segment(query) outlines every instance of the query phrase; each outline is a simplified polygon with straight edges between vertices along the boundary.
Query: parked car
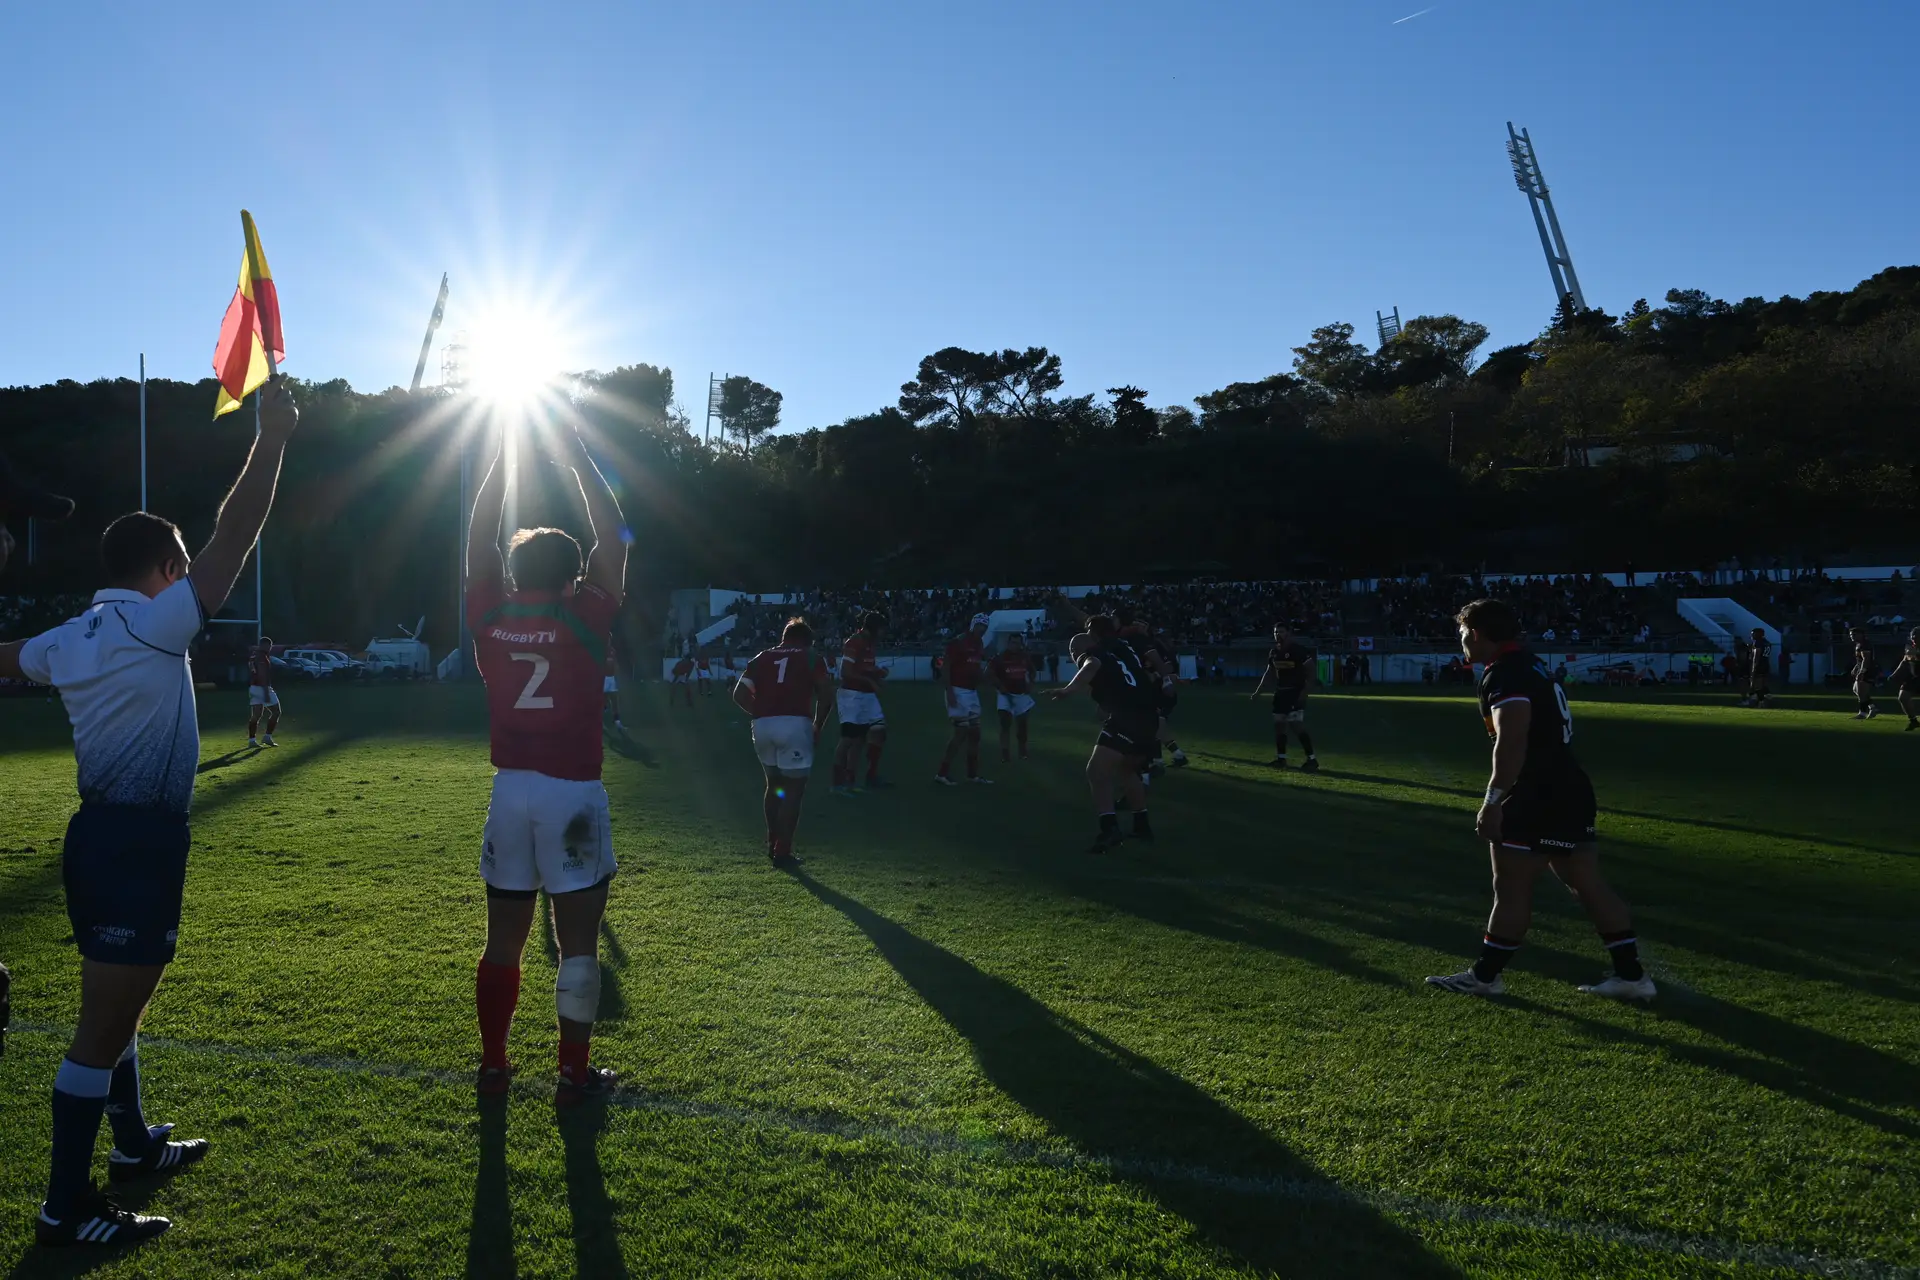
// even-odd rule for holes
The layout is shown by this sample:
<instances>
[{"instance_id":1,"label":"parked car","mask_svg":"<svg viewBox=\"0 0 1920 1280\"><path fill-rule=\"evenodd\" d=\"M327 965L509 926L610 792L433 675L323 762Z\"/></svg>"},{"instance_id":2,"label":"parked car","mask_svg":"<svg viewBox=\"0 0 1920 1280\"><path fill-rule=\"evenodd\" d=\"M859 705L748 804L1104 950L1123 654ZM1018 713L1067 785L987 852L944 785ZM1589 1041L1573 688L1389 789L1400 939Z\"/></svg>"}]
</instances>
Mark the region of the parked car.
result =
<instances>
[{"instance_id":1,"label":"parked car","mask_svg":"<svg viewBox=\"0 0 1920 1280\"><path fill-rule=\"evenodd\" d=\"M365 668L344 653L337 650L321 649L287 649L282 656L288 660L297 660L308 663L324 671L329 679L353 679L365 674Z\"/></svg>"},{"instance_id":2,"label":"parked car","mask_svg":"<svg viewBox=\"0 0 1920 1280\"><path fill-rule=\"evenodd\" d=\"M274 655L269 658L276 679L283 678L291 680L309 680L323 678L331 674L331 669L301 658L293 658L281 655Z\"/></svg>"}]
</instances>

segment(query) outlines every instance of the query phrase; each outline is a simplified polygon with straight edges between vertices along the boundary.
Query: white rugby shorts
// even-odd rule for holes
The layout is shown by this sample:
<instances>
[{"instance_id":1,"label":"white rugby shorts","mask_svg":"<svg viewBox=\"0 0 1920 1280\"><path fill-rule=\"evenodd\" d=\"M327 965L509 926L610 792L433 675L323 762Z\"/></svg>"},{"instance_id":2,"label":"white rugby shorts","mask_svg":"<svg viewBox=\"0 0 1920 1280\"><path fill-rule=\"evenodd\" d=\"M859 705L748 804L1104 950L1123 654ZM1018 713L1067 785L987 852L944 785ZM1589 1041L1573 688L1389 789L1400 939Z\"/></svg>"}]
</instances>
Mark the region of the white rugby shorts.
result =
<instances>
[{"instance_id":1,"label":"white rugby shorts","mask_svg":"<svg viewBox=\"0 0 1920 1280\"><path fill-rule=\"evenodd\" d=\"M764 769L775 771L792 778L806 777L811 771L814 751L814 730L812 721L806 716L781 715L756 718L752 723L752 739L760 762Z\"/></svg>"},{"instance_id":2,"label":"white rugby shorts","mask_svg":"<svg viewBox=\"0 0 1920 1280\"><path fill-rule=\"evenodd\" d=\"M603 694L613 694L617 692L617 680L615 676L609 675L604 677L603 684Z\"/></svg>"},{"instance_id":3,"label":"white rugby shorts","mask_svg":"<svg viewBox=\"0 0 1920 1280\"><path fill-rule=\"evenodd\" d=\"M950 696L950 700L944 699L946 714L950 720L961 721L978 721L981 716L981 704L977 690L954 688L946 691Z\"/></svg>"},{"instance_id":4,"label":"white rugby shorts","mask_svg":"<svg viewBox=\"0 0 1920 1280\"><path fill-rule=\"evenodd\" d=\"M850 690L843 688L837 691L837 707L839 718L843 724L864 725L875 728L883 728L885 724L884 714L877 693Z\"/></svg>"},{"instance_id":5,"label":"white rugby shorts","mask_svg":"<svg viewBox=\"0 0 1920 1280\"><path fill-rule=\"evenodd\" d=\"M256 685L249 685L249 706L259 706L276 708L280 706L280 700L276 690Z\"/></svg>"},{"instance_id":6,"label":"white rugby shorts","mask_svg":"<svg viewBox=\"0 0 1920 1280\"><path fill-rule=\"evenodd\" d=\"M1016 717L1024 716L1032 712L1035 706L1035 700L1028 694L1010 694L1001 691L996 698L998 711L1008 713Z\"/></svg>"},{"instance_id":7,"label":"white rugby shorts","mask_svg":"<svg viewBox=\"0 0 1920 1280\"><path fill-rule=\"evenodd\" d=\"M496 771L483 833L482 879L493 888L517 891L544 889L551 895L589 888L616 872L607 796L602 782L560 779L529 770L504 769Z\"/></svg>"}]
</instances>

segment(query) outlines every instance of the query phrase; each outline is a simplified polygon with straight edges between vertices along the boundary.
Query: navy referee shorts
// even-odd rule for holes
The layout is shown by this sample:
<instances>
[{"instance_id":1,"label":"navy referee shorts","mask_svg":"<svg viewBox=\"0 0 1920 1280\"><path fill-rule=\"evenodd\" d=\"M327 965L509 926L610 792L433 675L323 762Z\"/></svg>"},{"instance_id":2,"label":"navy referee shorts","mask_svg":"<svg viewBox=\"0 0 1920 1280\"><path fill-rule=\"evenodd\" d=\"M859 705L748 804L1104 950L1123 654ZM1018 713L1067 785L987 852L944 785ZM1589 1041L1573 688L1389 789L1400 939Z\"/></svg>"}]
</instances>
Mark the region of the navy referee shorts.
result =
<instances>
[{"instance_id":1,"label":"navy referee shorts","mask_svg":"<svg viewBox=\"0 0 1920 1280\"><path fill-rule=\"evenodd\" d=\"M167 964L175 956L191 837L188 815L163 810L111 805L83 804L69 824L61 862L67 907L76 945L84 958L102 962L135 965Z\"/></svg>"}]
</instances>

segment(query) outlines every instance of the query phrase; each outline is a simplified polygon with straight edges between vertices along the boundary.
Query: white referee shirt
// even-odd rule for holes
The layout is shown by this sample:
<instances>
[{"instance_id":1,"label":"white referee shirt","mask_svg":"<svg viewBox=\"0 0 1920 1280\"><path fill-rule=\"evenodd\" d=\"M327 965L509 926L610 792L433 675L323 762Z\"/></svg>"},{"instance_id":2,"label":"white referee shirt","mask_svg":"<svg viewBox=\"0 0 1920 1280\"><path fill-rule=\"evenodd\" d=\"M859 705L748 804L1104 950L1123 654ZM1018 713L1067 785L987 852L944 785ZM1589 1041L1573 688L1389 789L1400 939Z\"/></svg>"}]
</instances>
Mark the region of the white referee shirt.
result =
<instances>
[{"instance_id":1,"label":"white referee shirt","mask_svg":"<svg viewBox=\"0 0 1920 1280\"><path fill-rule=\"evenodd\" d=\"M26 642L19 654L20 668L29 679L58 688L73 727L80 796L83 802L155 808L185 814L191 807L199 750L195 696L187 655L189 644L204 624L205 615L189 578L183 578L153 599L133 590L102 589L83 614Z\"/></svg>"}]
</instances>

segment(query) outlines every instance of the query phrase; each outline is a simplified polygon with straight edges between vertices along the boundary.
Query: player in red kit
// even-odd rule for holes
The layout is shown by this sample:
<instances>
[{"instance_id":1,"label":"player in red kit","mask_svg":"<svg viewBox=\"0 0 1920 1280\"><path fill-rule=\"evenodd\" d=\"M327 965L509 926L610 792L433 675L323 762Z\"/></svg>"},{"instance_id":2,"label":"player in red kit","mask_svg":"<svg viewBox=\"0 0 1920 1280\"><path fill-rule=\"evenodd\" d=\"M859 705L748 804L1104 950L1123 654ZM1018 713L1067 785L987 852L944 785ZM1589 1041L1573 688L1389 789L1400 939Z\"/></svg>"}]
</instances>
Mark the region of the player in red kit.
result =
<instances>
[{"instance_id":1,"label":"player in red kit","mask_svg":"<svg viewBox=\"0 0 1920 1280\"><path fill-rule=\"evenodd\" d=\"M978 687L984 656L984 638L990 624L985 613L972 617L968 631L947 644L943 662L946 710L953 730L935 779L937 785L957 786L949 774L956 749L965 747L969 783L989 786L992 781L979 776L979 756L981 708Z\"/></svg>"},{"instance_id":2,"label":"player in red kit","mask_svg":"<svg viewBox=\"0 0 1920 1280\"><path fill-rule=\"evenodd\" d=\"M477 1088L486 1095L506 1092L513 1072L505 1050L520 987L520 962L542 888L549 896L560 957L555 991L560 1034L558 1104L566 1107L612 1092L614 1073L587 1064L600 991L598 936L615 864L602 771L602 677L625 577L624 523L615 497L575 432L570 429L560 463L582 492L595 543L583 566L580 545L558 528L515 531L503 564L499 543L507 487L506 466L498 451L475 500L467 551L468 614L478 668L486 684L495 775L484 830L481 870L487 894L487 936L475 983L483 1053Z\"/></svg>"},{"instance_id":3,"label":"player in red kit","mask_svg":"<svg viewBox=\"0 0 1920 1280\"><path fill-rule=\"evenodd\" d=\"M710 697L712 693L712 674L710 660L703 647L695 653L695 672L700 694L704 697Z\"/></svg>"},{"instance_id":4,"label":"player in red kit","mask_svg":"<svg viewBox=\"0 0 1920 1280\"><path fill-rule=\"evenodd\" d=\"M248 747L277 746L273 735L281 716L281 703L272 681L271 653L273 642L270 637L262 636L248 656L250 714L249 718ZM263 712L266 719L266 733L263 741L256 736Z\"/></svg>"},{"instance_id":5,"label":"player in red kit","mask_svg":"<svg viewBox=\"0 0 1920 1280\"><path fill-rule=\"evenodd\" d=\"M866 761L866 788L875 789L891 786L880 779L877 770L886 736L886 725L878 691L889 673L877 663L876 641L886 622L885 615L873 610L862 615L860 629L846 639L839 666L840 687L837 698L841 737L835 753L832 791L839 795L857 795L861 749L864 742Z\"/></svg>"},{"instance_id":6,"label":"player in red kit","mask_svg":"<svg viewBox=\"0 0 1920 1280\"><path fill-rule=\"evenodd\" d=\"M672 669L672 677L669 687L669 696L670 706L675 700L675 689L684 695L685 705L690 708L693 704L692 686L690 682L695 663L691 657L684 656L677 661Z\"/></svg>"},{"instance_id":7,"label":"player in red kit","mask_svg":"<svg viewBox=\"0 0 1920 1280\"><path fill-rule=\"evenodd\" d=\"M817 741L833 706L833 681L823 658L812 652L813 630L803 619L796 617L786 622L780 644L755 656L732 688L732 698L751 717L753 742L766 778L763 806L767 824L768 854L775 868L794 867L793 839Z\"/></svg>"},{"instance_id":8,"label":"player in red kit","mask_svg":"<svg viewBox=\"0 0 1920 1280\"><path fill-rule=\"evenodd\" d=\"M1035 705L1032 693L1034 674L1032 658L1020 633L1009 635L1007 648L995 655L988 665L988 673L997 692L996 698L1000 736L1000 756L1003 763L1010 760L1009 730L1017 736L1020 760L1028 759L1028 719Z\"/></svg>"}]
</instances>

